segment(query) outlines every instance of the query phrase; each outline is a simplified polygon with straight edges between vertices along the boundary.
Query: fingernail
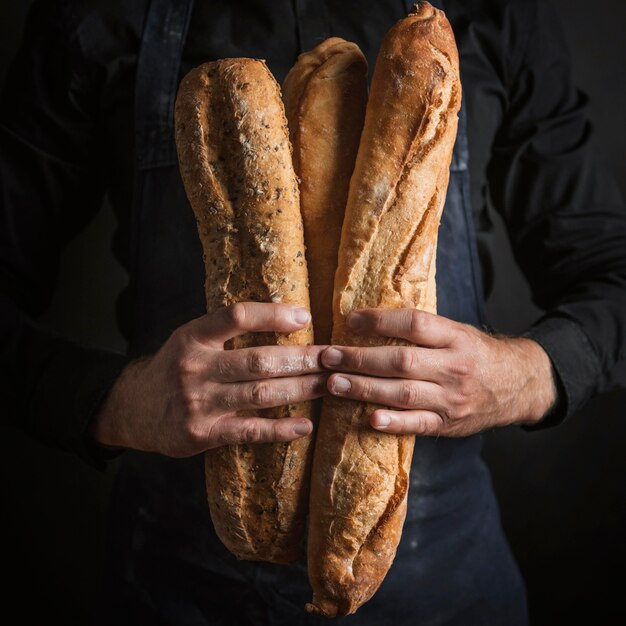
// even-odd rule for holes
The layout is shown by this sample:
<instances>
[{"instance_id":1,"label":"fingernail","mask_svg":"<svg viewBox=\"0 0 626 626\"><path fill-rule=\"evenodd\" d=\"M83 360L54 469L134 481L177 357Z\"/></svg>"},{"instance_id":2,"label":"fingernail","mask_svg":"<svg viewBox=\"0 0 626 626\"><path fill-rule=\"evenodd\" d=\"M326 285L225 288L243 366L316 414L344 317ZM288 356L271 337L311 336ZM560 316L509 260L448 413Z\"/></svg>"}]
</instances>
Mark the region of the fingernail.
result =
<instances>
[{"instance_id":1,"label":"fingernail","mask_svg":"<svg viewBox=\"0 0 626 626\"><path fill-rule=\"evenodd\" d=\"M322 364L329 366L335 366L340 364L342 360L343 355L341 351L332 347L323 352L322 359Z\"/></svg>"},{"instance_id":2,"label":"fingernail","mask_svg":"<svg viewBox=\"0 0 626 626\"><path fill-rule=\"evenodd\" d=\"M292 318L295 323L300 324L304 324L309 322L311 318L309 311L303 308L294 308L292 311Z\"/></svg>"},{"instance_id":3,"label":"fingernail","mask_svg":"<svg viewBox=\"0 0 626 626\"><path fill-rule=\"evenodd\" d=\"M349 328L353 330L357 331L363 328L364 324L364 319L362 314L356 313L351 313L348 317L346 321Z\"/></svg>"},{"instance_id":4,"label":"fingernail","mask_svg":"<svg viewBox=\"0 0 626 626\"><path fill-rule=\"evenodd\" d=\"M339 376L334 378L332 385L332 391L339 393L345 393L349 391L351 387L350 381L346 378Z\"/></svg>"},{"instance_id":5,"label":"fingernail","mask_svg":"<svg viewBox=\"0 0 626 626\"><path fill-rule=\"evenodd\" d=\"M293 431L295 435L301 436L308 435L311 431L311 423L307 421L302 421L293 426Z\"/></svg>"},{"instance_id":6,"label":"fingernail","mask_svg":"<svg viewBox=\"0 0 626 626\"><path fill-rule=\"evenodd\" d=\"M389 414L383 413L379 413L377 414L376 423L376 427L379 428L384 428L390 425L391 421L391 417Z\"/></svg>"}]
</instances>

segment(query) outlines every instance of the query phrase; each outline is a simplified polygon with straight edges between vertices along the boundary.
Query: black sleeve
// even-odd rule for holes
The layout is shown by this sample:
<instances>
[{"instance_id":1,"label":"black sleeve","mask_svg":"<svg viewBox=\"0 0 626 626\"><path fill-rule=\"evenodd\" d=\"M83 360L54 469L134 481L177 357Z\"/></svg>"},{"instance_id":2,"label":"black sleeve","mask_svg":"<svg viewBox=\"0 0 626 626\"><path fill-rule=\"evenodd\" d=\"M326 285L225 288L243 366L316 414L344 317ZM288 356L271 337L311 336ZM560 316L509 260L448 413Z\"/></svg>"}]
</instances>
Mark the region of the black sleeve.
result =
<instances>
[{"instance_id":1,"label":"black sleeve","mask_svg":"<svg viewBox=\"0 0 626 626\"><path fill-rule=\"evenodd\" d=\"M72 17L64 3L45 0L35 4L29 18L21 51L13 65L3 92L0 108L0 360L2 373L0 389L5 417L15 425L48 444L77 453L90 463L101 466L104 455L88 442L86 430L101 401L127 361L125 356L76 344L38 325L36 319L49 303L56 283L60 251L92 218L101 206L103 184L97 157L97 131L98 77L83 60L72 26Z\"/></svg>"},{"instance_id":2,"label":"black sleeve","mask_svg":"<svg viewBox=\"0 0 626 626\"><path fill-rule=\"evenodd\" d=\"M591 150L592 131L587 115L586 98L572 86L569 55L557 16L545 1L519 3L526 14L519 17L528 36L518 66L510 69L507 111L494 144L488 175L491 198L496 209L503 215L516 259L530 284L535 302L547 313L524 334L542 345L552 360L562 392L557 409L545 422L556 423L582 406L594 392L608 388L612 370L619 361L626 359L626 208L611 173L600 167Z\"/></svg>"}]
</instances>

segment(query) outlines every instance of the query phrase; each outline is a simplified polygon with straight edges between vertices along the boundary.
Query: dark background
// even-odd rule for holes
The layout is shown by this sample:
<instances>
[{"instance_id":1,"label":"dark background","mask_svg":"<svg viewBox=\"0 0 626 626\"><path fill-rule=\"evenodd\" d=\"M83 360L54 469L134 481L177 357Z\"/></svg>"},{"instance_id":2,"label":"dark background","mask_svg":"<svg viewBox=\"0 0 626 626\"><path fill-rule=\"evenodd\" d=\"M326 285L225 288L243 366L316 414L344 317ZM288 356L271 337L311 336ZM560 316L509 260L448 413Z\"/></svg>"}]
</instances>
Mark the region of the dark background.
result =
<instances>
[{"instance_id":1,"label":"dark background","mask_svg":"<svg viewBox=\"0 0 626 626\"><path fill-rule=\"evenodd\" d=\"M626 607L623 597L626 557L626 391L614 391L600 396L560 428L530 434L514 427L486 434L484 456L490 466L502 508L502 520L527 583L533 625L625 623ZM69 455L44 448L3 424L0 428L2 478L3 566L9 582L4 589L3 614L16 610L21 624L58 620L65 625L88 623L103 551L104 514L114 466L102 475ZM597 131L596 148L605 167L612 169L626 193L626 3L619 0L591 3L586 0L551 0L561 15L571 49L576 83L590 95L592 120ZM123 351L124 342L114 324L114 301L127 277L111 256L109 245L115 222L107 205L64 254L59 288L44 321L67 336ZM514 264L502 227L498 225L496 286L488 305L492 324L500 331L515 332L524 329L540 312L532 304L527 286ZM19 42L30 0L0 3L0 86ZM626 371L618 379L626 381Z\"/></svg>"}]
</instances>

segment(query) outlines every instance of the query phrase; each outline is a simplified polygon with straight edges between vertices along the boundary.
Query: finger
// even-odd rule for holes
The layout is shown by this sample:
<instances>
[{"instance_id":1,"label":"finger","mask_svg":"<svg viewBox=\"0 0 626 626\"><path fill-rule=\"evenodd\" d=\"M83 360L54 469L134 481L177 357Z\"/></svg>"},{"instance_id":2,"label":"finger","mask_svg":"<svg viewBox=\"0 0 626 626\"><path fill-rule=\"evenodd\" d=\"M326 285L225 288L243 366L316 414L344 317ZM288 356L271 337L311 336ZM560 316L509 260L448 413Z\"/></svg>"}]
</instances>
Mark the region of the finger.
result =
<instances>
[{"instance_id":1,"label":"finger","mask_svg":"<svg viewBox=\"0 0 626 626\"><path fill-rule=\"evenodd\" d=\"M319 357L325 346L264 346L258 347L216 352L213 361L209 365L207 373L211 380L222 382L248 381L269 378L299 376L323 371Z\"/></svg>"},{"instance_id":2,"label":"finger","mask_svg":"<svg viewBox=\"0 0 626 626\"><path fill-rule=\"evenodd\" d=\"M350 313L346 320L347 326L355 333L388 337L401 338L423 347L438 348L451 346L464 325L440 316L415 309L379 309L364 309Z\"/></svg>"},{"instance_id":3,"label":"finger","mask_svg":"<svg viewBox=\"0 0 626 626\"><path fill-rule=\"evenodd\" d=\"M438 413L430 411L420 410L393 411L387 410L376 410L371 414L370 423L373 428L386 432L396 434L405 434L428 435L435 436L443 434L444 421Z\"/></svg>"},{"instance_id":4,"label":"finger","mask_svg":"<svg viewBox=\"0 0 626 626\"><path fill-rule=\"evenodd\" d=\"M249 302L241 302L219 309L214 312L191 321L187 326L193 337L200 342L209 344L222 346L229 339L251 332L292 332L308 325L311 320L310 312L305 308L282 304Z\"/></svg>"},{"instance_id":5,"label":"finger","mask_svg":"<svg viewBox=\"0 0 626 626\"><path fill-rule=\"evenodd\" d=\"M214 423L207 435L208 449L224 445L234 445L248 443L288 442L311 433L313 426L310 420L303 418L296 418L269 419L258 417L229 417L225 416Z\"/></svg>"},{"instance_id":6,"label":"finger","mask_svg":"<svg viewBox=\"0 0 626 626\"><path fill-rule=\"evenodd\" d=\"M400 408L435 410L442 405L443 388L432 382L401 379L378 378L348 374L332 374L328 380L328 388L331 394L342 397Z\"/></svg>"},{"instance_id":7,"label":"finger","mask_svg":"<svg viewBox=\"0 0 626 626\"><path fill-rule=\"evenodd\" d=\"M330 346L321 352L321 362L326 368L348 372L353 372L382 377L416 379L437 382L443 379L448 368L447 363L449 356L446 351L409 346L348 347L343 346Z\"/></svg>"},{"instance_id":8,"label":"finger","mask_svg":"<svg viewBox=\"0 0 626 626\"><path fill-rule=\"evenodd\" d=\"M311 400L326 394L326 382L327 376L323 374L311 374L300 377L267 379L254 382L230 383L223 385L223 389L218 395L217 401L221 408L228 411L269 408Z\"/></svg>"}]
</instances>

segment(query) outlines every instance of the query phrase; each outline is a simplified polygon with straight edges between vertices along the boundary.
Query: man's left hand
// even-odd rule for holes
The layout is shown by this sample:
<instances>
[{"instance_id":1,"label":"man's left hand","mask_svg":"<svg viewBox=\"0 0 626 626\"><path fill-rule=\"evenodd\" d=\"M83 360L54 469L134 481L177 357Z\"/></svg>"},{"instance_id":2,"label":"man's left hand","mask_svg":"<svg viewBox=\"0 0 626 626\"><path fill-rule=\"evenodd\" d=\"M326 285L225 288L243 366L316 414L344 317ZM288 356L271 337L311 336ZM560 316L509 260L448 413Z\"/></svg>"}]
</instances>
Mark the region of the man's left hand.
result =
<instances>
[{"instance_id":1,"label":"man's left hand","mask_svg":"<svg viewBox=\"0 0 626 626\"><path fill-rule=\"evenodd\" d=\"M416 345L407 346L352 347L331 346L322 353L322 365L337 371L328 379L328 388L332 395L393 407L376 409L371 416L371 425L378 430L399 434L466 436L494 427L515 423L537 423L547 414L557 399L551 362L542 347L531 339L492 336L473 327L439 316L412 309L368 309L352 312L346 319L349 329L358 334L404 339Z\"/></svg>"}]
</instances>

